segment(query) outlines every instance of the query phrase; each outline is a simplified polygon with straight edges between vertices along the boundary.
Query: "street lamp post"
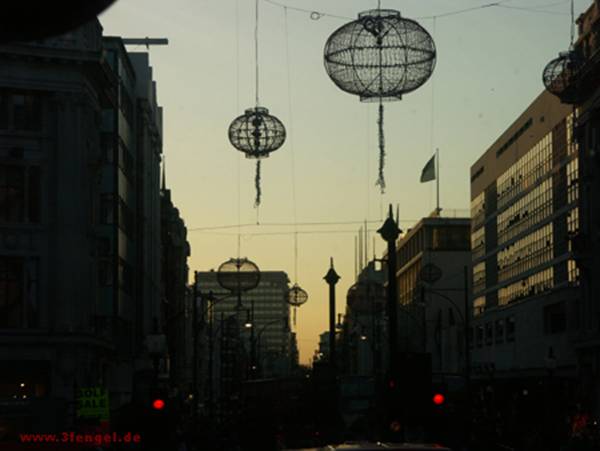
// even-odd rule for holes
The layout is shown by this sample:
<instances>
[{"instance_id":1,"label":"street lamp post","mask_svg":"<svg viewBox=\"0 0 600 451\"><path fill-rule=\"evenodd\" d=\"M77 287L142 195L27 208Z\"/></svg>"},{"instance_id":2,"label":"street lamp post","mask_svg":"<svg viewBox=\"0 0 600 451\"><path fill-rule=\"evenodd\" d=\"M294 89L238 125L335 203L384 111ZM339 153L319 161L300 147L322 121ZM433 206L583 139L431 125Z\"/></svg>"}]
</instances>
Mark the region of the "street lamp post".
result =
<instances>
[{"instance_id":1,"label":"street lamp post","mask_svg":"<svg viewBox=\"0 0 600 451\"><path fill-rule=\"evenodd\" d=\"M397 264L396 247L396 241L401 231L393 217L392 205L390 204L388 217L378 232L387 243L387 264L388 270L387 303L387 309L389 326L388 330L389 346L389 365L390 375L395 384L397 382L398 372L397 349L398 345L397 340L397 292L396 269Z\"/></svg>"},{"instance_id":2,"label":"street lamp post","mask_svg":"<svg viewBox=\"0 0 600 451\"><path fill-rule=\"evenodd\" d=\"M192 328L193 338L192 342L193 350L193 400L192 405L193 409L192 416L195 425L197 419L198 411L198 348L197 344L198 338L198 305L197 307L198 299L198 272L194 271L193 303L193 324Z\"/></svg>"},{"instance_id":3,"label":"street lamp post","mask_svg":"<svg viewBox=\"0 0 600 451\"><path fill-rule=\"evenodd\" d=\"M336 272L333 265L333 258L330 259L330 268L324 279L329 286L329 342L330 363L331 367L335 369L336 363L335 323L335 286L341 277Z\"/></svg>"}]
</instances>

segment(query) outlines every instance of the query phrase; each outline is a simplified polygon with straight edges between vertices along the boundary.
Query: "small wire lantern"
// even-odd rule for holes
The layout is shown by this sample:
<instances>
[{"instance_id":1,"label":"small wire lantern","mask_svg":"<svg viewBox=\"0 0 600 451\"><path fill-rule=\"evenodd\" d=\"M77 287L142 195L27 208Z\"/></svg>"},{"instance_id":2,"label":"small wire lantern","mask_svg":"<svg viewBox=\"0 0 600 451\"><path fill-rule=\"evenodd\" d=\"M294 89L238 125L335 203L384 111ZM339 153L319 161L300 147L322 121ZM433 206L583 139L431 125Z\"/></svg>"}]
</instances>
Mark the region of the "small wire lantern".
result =
<instances>
[{"instance_id":1,"label":"small wire lantern","mask_svg":"<svg viewBox=\"0 0 600 451\"><path fill-rule=\"evenodd\" d=\"M296 324L296 316L297 308L301 306L307 302L308 298L308 293L303 289L296 283L290 289L288 293L287 301L290 305L294 307L293 317L293 321L294 327Z\"/></svg>"},{"instance_id":2,"label":"small wire lantern","mask_svg":"<svg viewBox=\"0 0 600 451\"><path fill-rule=\"evenodd\" d=\"M241 294L257 287L260 282L260 271L257 265L246 258L233 258L221 264L217 272L217 281L221 287L238 296L238 308L241 308Z\"/></svg>"},{"instance_id":3,"label":"small wire lantern","mask_svg":"<svg viewBox=\"0 0 600 451\"><path fill-rule=\"evenodd\" d=\"M558 58L554 59L547 64L543 72L543 81L544 85L548 91L560 98L562 102L570 104L577 103L577 91L575 82L578 73L584 62L576 51L572 50L560 53Z\"/></svg>"},{"instance_id":4,"label":"small wire lantern","mask_svg":"<svg viewBox=\"0 0 600 451\"><path fill-rule=\"evenodd\" d=\"M280 148L285 141L286 135L285 127L277 117L270 115L268 109L263 107L255 107L253 108L248 108L243 115L236 118L231 124L229 128L229 140L234 147L244 153L247 158L261 159L268 157L270 153Z\"/></svg>"},{"instance_id":5,"label":"small wire lantern","mask_svg":"<svg viewBox=\"0 0 600 451\"><path fill-rule=\"evenodd\" d=\"M383 128L383 108L382 101L402 99L402 95L415 90L424 84L432 75L436 61L436 50L434 42L429 33L415 21L401 17L400 11L385 9L376 9L360 13L357 20L344 25L334 32L327 41L324 52L324 60L327 73L334 83L342 90L359 96L361 101L379 101L379 142L380 154L379 177L377 183L383 192L385 188L383 170L385 154Z\"/></svg>"},{"instance_id":6,"label":"small wire lantern","mask_svg":"<svg viewBox=\"0 0 600 451\"><path fill-rule=\"evenodd\" d=\"M385 289L383 285L374 281L367 280L359 282L350 287L347 294L347 304L350 309L358 314L379 313L384 310L386 298Z\"/></svg>"},{"instance_id":7,"label":"small wire lantern","mask_svg":"<svg viewBox=\"0 0 600 451\"><path fill-rule=\"evenodd\" d=\"M270 115L267 108L258 106L246 109L244 115L237 117L230 125L228 134L231 144L237 149L244 153L247 158L257 159L255 180L256 194L255 206L260 205L261 193L260 181L261 179L261 163L260 159L268 157L270 153L278 149L284 144L286 136L286 131L284 125L277 117Z\"/></svg>"}]
</instances>

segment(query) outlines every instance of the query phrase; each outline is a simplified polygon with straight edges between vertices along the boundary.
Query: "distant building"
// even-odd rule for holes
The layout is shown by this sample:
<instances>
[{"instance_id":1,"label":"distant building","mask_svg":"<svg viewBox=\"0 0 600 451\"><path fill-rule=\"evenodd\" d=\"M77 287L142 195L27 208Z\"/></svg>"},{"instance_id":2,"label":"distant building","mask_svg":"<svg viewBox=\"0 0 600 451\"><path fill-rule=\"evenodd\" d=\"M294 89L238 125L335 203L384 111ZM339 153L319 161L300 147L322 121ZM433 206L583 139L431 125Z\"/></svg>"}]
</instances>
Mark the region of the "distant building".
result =
<instances>
[{"instance_id":1,"label":"distant building","mask_svg":"<svg viewBox=\"0 0 600 451\"><path fill-rule=\"evenodd\" d=\"M174 206L171 196L171 190L166 188L166 177L163 171L161 194L161 218L162 282L163 316L169 352L169 382L172 387L176 387L181 397L186 397L193 392L192 382L193 334L193 312L192 297L187 283L189 274L187 260L190 255L190 246L187 240L187 229L178 209Z\"/></svg>"},{"instance_id":2,"label":"distant building","mask_svg":"<svg viewBox=\"0 0 600 451\"><path fill-rule=\"evenodd\" d=\"M237 298L218 284L216 270L207 272L198 272L198 285L202 293L206 294L211 291L217 300L212 308L213 318L218 319L222 313L225 317L237 314L243 327L248 321L253 323L256 348L257 362L263 366L264 376L283 376L289 374L289 365L281 366L279 359L284 358L289 363L290 349L290 332L289 328L290 308L287 299L289 279L286 273L282 271L260 271L260 284L255 288L242 294L242 302L243 308L241 313L236 311ZM250 353L250 329L246 327L242 334L246 337L246 348ZM252 305L254 305L253 320L252 319Z\"/></svg>"},{"instance_id":3,"label":"distant building","mask_svg":"<svg viewBox=\"0 0 600 451\"><path fill-rule=\"evenodd\" d=\"M580 272L573 258L571 238L578 233L580 225L578 150L573 138L573 110L545 90L510 126L471 168L471 201L473 277L472 345L473 377L482 381L494 380L498 391L504 386L507 392L505 399L524 389L533 395L539 394L540 383L549 377L564 383L559 391L566 398L571 397L577 370L573 338L581 324L577 312L581 303Z\"/></svg>"},{"instance_id":4,"label":"distant building","mask_svg":"<svg viewBox=\"0 0 600 451\"><path fill-rule=\"evenodd\" d=\"M422 219L398 240L397 249L398 322L399 352L426 353L431 356L431 366L433 374L459 376L464 376L465 361L464 344L465 317L464 304L464 268L470 265L470 244L469 240L470 222L469 218L448 218L439 216L437 211L430 216ZM424 272L429 273L428 268L433 268L434 278L429 278Z\"/></svg>"},{"instance_id":5,"label":"distant building","mask_svg":"<svg viewBox=\"0 0 600 451\"><path fill-rule=\"evenodd\" d=\"M385 338L387 333L387 318L385 309L386 299L384 287L384 273L380 266L377 266L375 261L371 261L362 269L357 278L357 282L349 290L346 297L347 301L341 334L341 341L342 365L345 375L368 375L381 374L385 371L384 362L387 352L387 342Z\"/></svg>"}]
</instances>

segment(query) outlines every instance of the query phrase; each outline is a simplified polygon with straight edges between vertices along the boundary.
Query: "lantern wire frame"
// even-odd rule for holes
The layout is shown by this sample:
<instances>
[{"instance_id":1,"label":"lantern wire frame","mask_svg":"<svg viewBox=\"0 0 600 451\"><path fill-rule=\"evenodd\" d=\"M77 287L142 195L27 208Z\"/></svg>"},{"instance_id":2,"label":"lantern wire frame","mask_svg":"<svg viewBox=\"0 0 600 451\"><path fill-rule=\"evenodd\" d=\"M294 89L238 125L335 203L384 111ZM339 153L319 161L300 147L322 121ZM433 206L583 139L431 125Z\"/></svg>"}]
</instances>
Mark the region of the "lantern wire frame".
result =
<instances>
[{"instance_id":1,"label":"lantern wire frame","mask_svg":"<svg viewBox=\"0 0 600 451\"><path fill-rule=\"evenodd\" d=\"M381 313L385 307L386 297L385 288L382 284L372 280L366 280L364 281L360 281L351 286L348 290L346 299L348 307L353 311L359 314L369 314Z\"/></svg>"},{"instance_id":2,"label":"lantern wire frame","mask_svg":"<svg viewBox=\"0 0 600 451\"><path fill-rule=\"evenodd\" d=\"M294 307L293 318L293 325L296 326L296 316L297 308L301 306L307 302L308 298L308 293L303 289L296 283L292 287L288 292L287 303Z\"/></svg>"},{"instance_id":3,"label":"lantern wire frame","mask_svg":"<svg viewBox=\"0 0 600 451\"><path fill-rule=\"evenodd\" d=\"M244 153L247 158L256 159L255 186L256 190L255 207L260 205L262 193L261 186L261 159L268 157L270 153L280 148L286 140L286 131L284 125L277 117L270 115L268 109L260 106L259 97L259 48L258 39L259 17L259 0L255 0L255 107L246 109L243 115L237 117L230 125L228 133L230 143L237 149Z\"/></svg>"},{"instance_id":4,"label":"lantern wire frame","mask_svg":"<svg viewBox=\"0 0 600 451\"><path fill-rule=\"evenodd\" d=\"M220 286L238 297L238 303L237 308L242 309L241 298L242 293L249 291L257 287L260 283L261 275L259 268L254 262L244 257L245 258L232 258L220 265L217 271L217 281Z\"/></svg>"},{"instance_id":5,"label":"lantern wire frame","mask_svg":"<svg viewBox=\"0 0 600 451\"><path fill-rule=\"evenodd\" d=\"M429 33L414 20L403 18L399 11L379 8L378 2L378 9L361 12L356 20L348 23L339 28L330 36L325 45L324 56L325 69L332 80L341 90L359 96L362 102L379 101L378 114L379 148L380 154L378 184L383 194L385 190L384 170L385 158L385 145L383 125L384 119L383 101L401 100L402 96L417 89L425 83L433 73L437 55L434 41Z\"/></svg>"}]
</instances>

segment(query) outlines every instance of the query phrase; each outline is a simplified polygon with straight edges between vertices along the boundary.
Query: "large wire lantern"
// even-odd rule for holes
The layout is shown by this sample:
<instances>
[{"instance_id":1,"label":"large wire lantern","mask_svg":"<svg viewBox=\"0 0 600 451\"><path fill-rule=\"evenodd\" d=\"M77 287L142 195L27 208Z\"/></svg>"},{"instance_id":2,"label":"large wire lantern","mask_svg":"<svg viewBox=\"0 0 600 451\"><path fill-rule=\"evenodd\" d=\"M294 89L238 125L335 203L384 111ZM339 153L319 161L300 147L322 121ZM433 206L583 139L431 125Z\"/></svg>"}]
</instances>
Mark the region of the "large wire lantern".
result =
<instances>
[{"instance_id":1,"label":"large wire lantern","mask_svg":"<svg viewBox=\"0 0 600 451\"><path fill-rule=\"evenodd\" d=\"M383 129L383 101L400 100L404 94L414 91L425 83L433 73L436 61L436 50L434 42L429 33L415 21L401 17L400 11L385 9L376 9L360 13L357 20L343 25L330 36L325 46L324 57L326 71L335 84L342 90L359 96L361 101L379 101L379 145L380 153L379 176L377 183L383 192L385 188L383 172L385 149Z\"/></svg>"},{"instance_id":2,"label":"large wire lantern","mask_svg":"<svg viewBox=\"0 0 600 451\"><path fill-rule=\"evenodd\" d=\"M584 63L578 52L572 50L565 52L561 52L558 57L549 62L544 69L543 74L543 81L544 85L548 91L560 98L562 102L570 104L577 103L577 90L575 81L579 71Z\"/></svg>"},{"instance_id":3,"label":"large wire lantern","mask_svg":"<svg viewBox=\"0 0 600 451\"><path fill-rule=\"evenodd\" d=\"M301 306L307 302L308 298L308 293L303 289L296 283L290 289L288 293L287 300L288 304L294 307L293 318L293 324L296 325L296 314L297 308Z\"/></svg>"},{"instance_id":4,"label":"large wire lantern","mask_svg":"<svg viewBox=\"0 0 600 451\"><path fill-rule=\"evenodd\" d=\"M350 287L347 293L347 306L354 312L360 314L379 313L384 310L385 306L386 296L385 289L383 285L374 281L368 280L359 282Z\"/></svg>"},{"instance_id":5,"label":"large wire lantern","mask_svg":"<svg viewBox=\"0 0 600 451\"><path fill-rule=\"evenodd\" d=\"M260 282L260 271L257 265L246 258L233 258L221 264L217 272L217 280L220 286L229 291L238 297L238 308L241 308L241 294L257 287Z\"/></svg>"}]
</instances>

